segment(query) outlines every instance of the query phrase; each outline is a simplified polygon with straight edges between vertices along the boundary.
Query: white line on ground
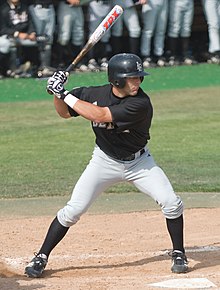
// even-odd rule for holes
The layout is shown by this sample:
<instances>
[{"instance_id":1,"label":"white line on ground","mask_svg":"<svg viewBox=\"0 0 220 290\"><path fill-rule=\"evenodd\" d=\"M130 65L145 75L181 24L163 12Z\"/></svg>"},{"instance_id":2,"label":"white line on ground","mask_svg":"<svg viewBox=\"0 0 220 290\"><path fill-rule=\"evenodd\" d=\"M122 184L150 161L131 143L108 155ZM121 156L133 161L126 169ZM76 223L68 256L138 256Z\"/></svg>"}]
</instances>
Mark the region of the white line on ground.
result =
<instances>
[{"instance_id":1,"label":"white line on ground","mask_svg":"<svg viewBox=\"0 0 220 290\"><path fill-rule=\"evenodd\" d=\"M68 260L72 259L73 260L85 260L93 258L99 259L104 258L111 259L109 258L122 257L136 257L140 256L141 257L148 256L152 257L167 255L169 251L167 250L162 250L164 251L150 252L144 252L122 253L117 253L108 255L106 254L87 253L79 255L51 255L50 260L58 260L56 259ZM6 264L7 264L15 268L19 268L19 266L23 265L28 261L34 257L21 257L13 258L9 257L3 258ZM204 246L202 247L187 249L187 253L201 252L205 252L220 251L220 247L216 246Z\"/></svg>"},{"instance_id":2,"label":"white line on ground","mask_svg":"<svg viewBox=\"0 0 220 290\"><path fill-rule=\"evenodd\" d=\"M173 279L155 283L151 284L148 284L149 286L165 288L174 289L199 289L212 288L216 288L217 286L206 278L183 278L181 279Z\"/></svg>"}]
</instances>

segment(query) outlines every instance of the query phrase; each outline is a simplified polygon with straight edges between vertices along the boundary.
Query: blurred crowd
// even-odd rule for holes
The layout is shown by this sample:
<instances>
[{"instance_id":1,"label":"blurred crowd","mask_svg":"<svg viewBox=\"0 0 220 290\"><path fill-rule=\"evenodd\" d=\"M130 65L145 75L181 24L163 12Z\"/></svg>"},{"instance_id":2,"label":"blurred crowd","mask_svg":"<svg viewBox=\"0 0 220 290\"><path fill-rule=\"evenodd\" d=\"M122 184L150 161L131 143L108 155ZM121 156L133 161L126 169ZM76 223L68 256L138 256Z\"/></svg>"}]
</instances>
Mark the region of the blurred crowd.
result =
<instances>
[{"instance_id":1,"label":"blurred crowd","mask_svg":"<svg viewBox=\"0 0 220 290\"><path fill-rule=\"evenodd\" d=\"M82 72L93 71L106 71L108 64L108 60L112 55L122 52L129 52L139 55L143 61L144 68L154 67L173 66L182 64L187 65L195 65L199 60L195 57L198 53L194 51L192 32L192 27L194 16L195 0L104 0L100 1L78 0L0 0L0 78L7 77L49 77L58 69L65 69L78 54L92 33L115 4L123 7L124 13L112 27L103 37L88 53L75 69ZM207 27L208 40L207 49L207 58L203 61L220 64L220 0L200 0Z\"/></svg>"}]
</instances>

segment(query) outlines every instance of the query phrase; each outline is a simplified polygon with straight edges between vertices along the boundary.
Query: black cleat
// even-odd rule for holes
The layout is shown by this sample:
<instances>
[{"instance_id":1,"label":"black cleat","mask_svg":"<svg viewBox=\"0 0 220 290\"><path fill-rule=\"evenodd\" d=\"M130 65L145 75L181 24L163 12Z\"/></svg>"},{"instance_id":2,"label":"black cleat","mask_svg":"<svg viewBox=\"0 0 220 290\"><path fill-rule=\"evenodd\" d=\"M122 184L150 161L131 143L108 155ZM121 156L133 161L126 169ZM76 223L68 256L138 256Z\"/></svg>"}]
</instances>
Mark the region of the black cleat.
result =
<instances>
[{"instance_id":1,"label":"black cleat","mask_svg":"<svg viewBox=\"0 0 220 290\"><path fill-rule=\"evenodd\" d=\"M173 263L171 267L171 271L174 273L178 273L178 274L182 273L186 273L188 269L188 263L187 259L185 255L182 251L176 250L175 250L171 252L170 255L172 258L172 263Z\"/></svg>"},{"instance_id":2,"label":"black cleat","mask_svg":"<svg viewBox=\"0 0 220 290\"><path fill-rule=\"evenodd\" d=\"M46 255L42 254L37 254L26 267L25 270L25 274L29 277L33 278L37 278L41 277L45 268L47 264L47 259Z\"/></svg>"}]
</instances>

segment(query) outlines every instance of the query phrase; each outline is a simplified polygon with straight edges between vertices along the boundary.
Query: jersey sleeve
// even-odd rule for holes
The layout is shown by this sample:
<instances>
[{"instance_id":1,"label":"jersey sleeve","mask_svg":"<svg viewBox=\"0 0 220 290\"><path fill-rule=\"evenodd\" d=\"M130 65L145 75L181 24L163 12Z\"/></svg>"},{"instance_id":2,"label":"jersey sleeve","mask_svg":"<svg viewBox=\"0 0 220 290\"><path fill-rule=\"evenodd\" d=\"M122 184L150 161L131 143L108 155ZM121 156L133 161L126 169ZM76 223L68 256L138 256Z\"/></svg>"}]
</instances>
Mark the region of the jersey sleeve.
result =
<instances>
[{"instance_id":1,"label":"jersey sleeve","mask_svg":"<svg viewBox=\"0 0 220 290\"><path fill-rule=\"evenodd\" d=\"M82 87L78 87L73 89L69 92L76 97L81 100L88 101L88 97L86 97L86 91L85 93L86 89L85 91L86 88ZM76 117L80 115L79 114L73 110L73 109L68 106L68 108L69 112L72 117Z\"/></svg>"},{"instance_id":2,"label":"jersey sleeve","mask_svg":"<svg viewBox=\"0 0 220 290\"><path fill-rule=\"evenodd\" d=\"M151 106L149 98L145 97L126 97L124 101L119 104L111 106L109 108L111 112L113 120L113 124L122 129L135 127L136 125L137 124L145 120L148 115L150 119L152 116L152 106Z\"/></svg>"}]
</instances>

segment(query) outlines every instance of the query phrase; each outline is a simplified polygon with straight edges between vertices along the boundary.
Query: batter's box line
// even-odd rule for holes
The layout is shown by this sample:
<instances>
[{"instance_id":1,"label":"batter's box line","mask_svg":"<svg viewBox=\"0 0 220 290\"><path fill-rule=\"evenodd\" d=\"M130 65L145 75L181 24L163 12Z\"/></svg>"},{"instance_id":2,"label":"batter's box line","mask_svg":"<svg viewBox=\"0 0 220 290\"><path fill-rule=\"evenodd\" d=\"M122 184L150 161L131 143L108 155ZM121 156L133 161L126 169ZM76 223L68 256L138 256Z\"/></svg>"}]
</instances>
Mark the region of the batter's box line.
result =
<instances>
[{"instance_id":1,"label":"batter's box line","mask_svg":"<svg viewBox=\"0 0 220 290\"><path fill-rule=\"evenodd\" d=\"M169 251L167 250L162 250L164 251L160 251L150 252L151 251L144 252L122 253L117 253L108 255L106 254L89 253L85 254L77 255L52 255L50 258L51 261L59 259L62 260L71 260L69 259L78 260L87 260L92 258L99 259L108 259L120 257L132 257L130 258L142 256L141 257L145 255L151 257L155 257L168 255ZM14 268L19 268L22 266L26 265L26 263L30 261L31 258L34 258L31 256L27 257L18 257L14 258L8 257L2 258L7 265L9 265ZM220 251L220 247L218 246L203 246L201 247L189 248L185 251L188 253L212 252L216 251Z\"/></svg>"}]
</instances>

